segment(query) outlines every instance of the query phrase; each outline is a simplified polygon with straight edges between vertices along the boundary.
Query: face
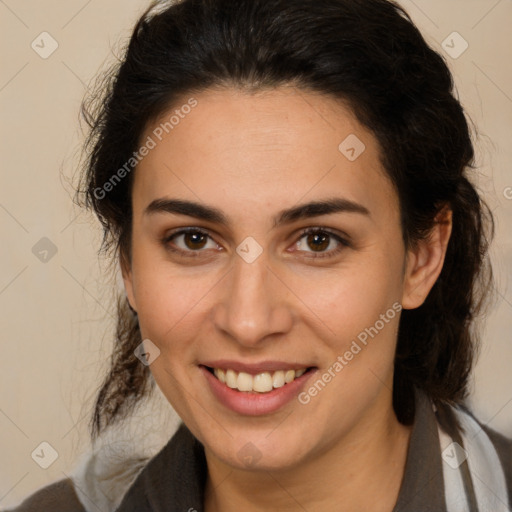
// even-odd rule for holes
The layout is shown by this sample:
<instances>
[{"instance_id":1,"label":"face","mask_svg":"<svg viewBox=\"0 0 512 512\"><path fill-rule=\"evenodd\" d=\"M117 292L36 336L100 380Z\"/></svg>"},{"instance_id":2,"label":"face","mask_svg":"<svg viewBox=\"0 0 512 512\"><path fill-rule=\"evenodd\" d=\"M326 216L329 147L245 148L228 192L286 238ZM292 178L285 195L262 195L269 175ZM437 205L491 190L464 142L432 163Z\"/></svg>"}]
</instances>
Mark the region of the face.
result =
<instances>
[{"instance_id":1,"label":"face","mask_svg":"<svg viewBox=\"0 0 512 512\"><path fill-rule=\"evenodd\" d=\"M141 140L153 139L154 146L137 166L132 193L133 221L131 262L123 270L128 298L138 314L142 335L161 351L150 367L156 382L174 408L208 452L230 466L284 469L324 453L390 410L394 354L400 307L412 307L426 295L423 285L414 282L414 255L407 259L400 226L397 194L381 166L377 141L342 104L329 97L284 87L253 95L233 90L210 90L194 95L193 108L176 106L147 128ZM178 108L180 114L166 131L162 126Z\"/></svg>"}]
</instances>

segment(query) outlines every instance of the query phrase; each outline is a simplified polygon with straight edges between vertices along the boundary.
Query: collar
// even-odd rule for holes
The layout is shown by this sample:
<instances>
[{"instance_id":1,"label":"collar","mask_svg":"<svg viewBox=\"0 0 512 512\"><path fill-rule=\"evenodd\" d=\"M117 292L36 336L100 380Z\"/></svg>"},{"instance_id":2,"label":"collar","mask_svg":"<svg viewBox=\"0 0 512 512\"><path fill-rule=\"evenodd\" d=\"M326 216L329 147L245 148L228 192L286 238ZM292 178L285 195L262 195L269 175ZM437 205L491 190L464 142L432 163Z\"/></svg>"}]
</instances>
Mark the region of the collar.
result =
<instances>
[{"instance_id":1,"label":"collar","mask_svg":"<svg viewBox=\"0 0 512 512\"><path fill-rule=\"evenodd\" d=\"M422 392L415 390L415 417L408 450L403 478L398 498L393 512L446 512L442 460L439 445L438 425L431 400Z\"/></svg>"}]
</instances>

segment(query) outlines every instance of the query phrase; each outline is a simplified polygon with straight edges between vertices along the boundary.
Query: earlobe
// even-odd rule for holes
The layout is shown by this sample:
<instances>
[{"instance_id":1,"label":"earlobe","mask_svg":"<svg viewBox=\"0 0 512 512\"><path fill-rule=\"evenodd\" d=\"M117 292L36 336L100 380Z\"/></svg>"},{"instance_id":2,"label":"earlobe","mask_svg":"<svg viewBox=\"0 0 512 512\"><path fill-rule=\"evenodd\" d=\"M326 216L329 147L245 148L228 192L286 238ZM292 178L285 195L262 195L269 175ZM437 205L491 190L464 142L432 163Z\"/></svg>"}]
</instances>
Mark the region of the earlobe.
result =
<instances>
[{"instance_id":1,"label":"earlobe","mask_svg":"<svg viewBox=\"0 0 512 512\"><path fill-rule=\"evenodd\" d=\"M422 305L436 281L441 273L452 229L452 212L446 205L436 216L434 225L429 235L426 239L418 241L415 246L409 249L407 255L407 262L404 280L402 303L404 309L414 309Z\"/></svg>"}]
</instances>

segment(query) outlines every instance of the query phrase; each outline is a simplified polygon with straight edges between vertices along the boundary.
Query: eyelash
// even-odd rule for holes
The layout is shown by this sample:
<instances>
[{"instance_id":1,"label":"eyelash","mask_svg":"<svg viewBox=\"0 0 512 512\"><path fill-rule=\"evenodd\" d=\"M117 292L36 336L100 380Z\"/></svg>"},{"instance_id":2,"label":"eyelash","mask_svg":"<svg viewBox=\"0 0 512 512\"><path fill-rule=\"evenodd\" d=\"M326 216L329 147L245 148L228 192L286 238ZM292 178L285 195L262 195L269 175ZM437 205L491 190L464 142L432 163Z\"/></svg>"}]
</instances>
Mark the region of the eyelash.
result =
<instances>
[{"instance_id":1,"label":"eyelash","mask_svg":"<svg viewBox=\"0 0 512 512\"><path fill-rule=\"evenodd\" d=\"M318 253L311 253L307 252L306 258L314 259L323 258L331 258L337 255L346 248L351 246L350 242L346 239L326 228L317 227L303 229L297 240L294 244L295 246L305 235L316 234L326 234L335 239L340 244L337 248L328 252ZM184 250L174 247L170 244L171 240L178 236L189 233L201 234L206 236L213 240L208 233L202 229L193 227L187 227L168 234L162 239L162 243L167 250L185 257L199 257L202 250L192 251L194 250Z\"/></svg>"}]
</instances>

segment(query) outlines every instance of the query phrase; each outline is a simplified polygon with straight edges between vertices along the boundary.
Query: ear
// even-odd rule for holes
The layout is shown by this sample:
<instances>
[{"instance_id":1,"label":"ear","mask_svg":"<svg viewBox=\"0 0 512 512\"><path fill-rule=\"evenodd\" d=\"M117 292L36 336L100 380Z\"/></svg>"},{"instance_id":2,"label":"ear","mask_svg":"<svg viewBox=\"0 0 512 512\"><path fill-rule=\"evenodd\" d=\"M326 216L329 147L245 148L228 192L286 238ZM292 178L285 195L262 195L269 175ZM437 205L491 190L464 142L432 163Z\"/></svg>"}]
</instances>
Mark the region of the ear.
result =
<instances>
[{"instance_id":1,"label":"ear","mask_svg":"<svg viewBox=\"0 0 512 512\"><path fill-rule=\"evenodd\" d=\"M428 237L424 240L420 240L407 252L406 269L404 277L402 303L403 309L414 309L422 305L441 272L443 265L452 229L452 211L446 206L436 215L434 225Z\"/></svg>"},{"instance_id":2,"label":"ear","mask_svg":"<svg viewBox=\"0 0 512 512\"><path fill-rule=\"evenodd\" d=\"M133 281L133 276L131 268L131 263L128 259L126 255L121 252L119 254L119 259L122 276L127 297L131 308L136 312L137 312L134 290Z\"/></svg>"}]
</instances>

